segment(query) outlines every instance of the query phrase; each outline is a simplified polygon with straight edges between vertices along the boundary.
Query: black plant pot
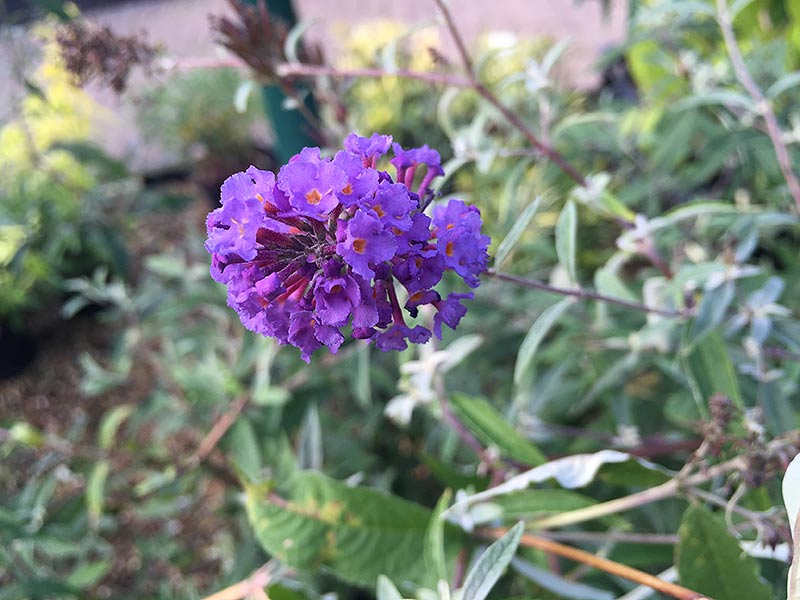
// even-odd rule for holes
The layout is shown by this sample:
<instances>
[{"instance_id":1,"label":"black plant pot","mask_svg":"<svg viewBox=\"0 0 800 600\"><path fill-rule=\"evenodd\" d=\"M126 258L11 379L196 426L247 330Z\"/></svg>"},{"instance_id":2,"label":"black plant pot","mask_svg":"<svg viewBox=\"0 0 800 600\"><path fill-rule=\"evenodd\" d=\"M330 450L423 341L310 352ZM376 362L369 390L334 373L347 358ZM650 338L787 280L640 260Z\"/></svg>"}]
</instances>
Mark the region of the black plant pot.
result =
<instances>
[{"instance_id":1,"label":"black plant pot","mask_svg":"<svg viewBox=\"0 0 800 600\"><path fill-rule=\"evenodd\" d=\"M38 344L36 338L27 332L14 329L0 323L0 380L12 378L24 370L35 358L38 348Z\"/></svg>"}]
</instances>

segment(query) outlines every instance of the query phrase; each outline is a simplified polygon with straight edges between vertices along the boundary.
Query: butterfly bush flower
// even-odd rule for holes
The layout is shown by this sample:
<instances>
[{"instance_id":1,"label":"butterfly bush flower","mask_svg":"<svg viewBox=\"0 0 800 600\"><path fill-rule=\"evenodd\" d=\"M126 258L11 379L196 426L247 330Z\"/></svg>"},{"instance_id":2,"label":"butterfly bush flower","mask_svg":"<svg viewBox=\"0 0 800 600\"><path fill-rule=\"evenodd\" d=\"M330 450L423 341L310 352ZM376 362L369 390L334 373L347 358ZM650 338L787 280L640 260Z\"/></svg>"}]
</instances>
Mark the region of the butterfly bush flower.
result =
<instances>
[{"instance_id":1,"label":"butterfly bush flower","mask_svg":"<svg viewBox=\"0 0 800 600\"><path fill-rule=\"evenodd\" d=\"M487 267L489 238L481 233L482 220L478 209L455 199L434 208L431 217L423 212L434 198L429 186L435 177L443 175L439 153L427 146L405 150L389 136L374 134L369 138L351 134L344 142L344 148L332 158L322 158L319 148L305 148L275 175L252 167L227 179L221 189L221 207L208 214L206 250L212 255L211 276L228 287L228 302L248 329L298 347L307 363L314 351L323 346L335 353L344 341L346 328L355 339L370 339L382 351L406 349L408 343L426 343L433 334L441 339L443 323L454 330L467 311L462 301L474 298L472 293L454 293L444 298L434 289L446 271L454 271L471 289L479 286L479 276ZM406 322L406 316L416 317L422 304L434 307L433 330ZM378 162L391 151L394 175L378 169Z\"/></svg>"}]
</instances>

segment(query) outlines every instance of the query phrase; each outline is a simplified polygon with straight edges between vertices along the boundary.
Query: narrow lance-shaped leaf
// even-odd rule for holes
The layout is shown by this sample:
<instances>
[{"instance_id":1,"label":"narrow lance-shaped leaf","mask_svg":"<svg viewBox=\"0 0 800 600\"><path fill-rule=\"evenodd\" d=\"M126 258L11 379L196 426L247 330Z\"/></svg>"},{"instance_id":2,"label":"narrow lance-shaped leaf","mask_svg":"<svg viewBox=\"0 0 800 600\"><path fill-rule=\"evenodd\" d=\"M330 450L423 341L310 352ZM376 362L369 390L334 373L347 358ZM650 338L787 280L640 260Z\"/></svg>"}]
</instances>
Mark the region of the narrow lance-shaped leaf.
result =
<instances>
[{"instance_id":1,"label":"narrow lance-shaped leaf","mask_svg":"<svg viewBox=\"0 0 800 600\"><path fill-rule=\"evenodd\" d=\"M541 203L541 198L537 198L525 208L514 223L506 236L498 246L495 255L495 267L499 269L508 257L513 249L516 245L532 219L538 210Z\"/></svg>"},{"instance_id":2,"label":"narrow lance-shaped leaf","mask_svg":"<svg viewBox=\"0 0 800 600\"><path fill-rule=\"evenodd\" d=\"M426 532L425 540L424 553L425 562L433 572L437 581L448 581L447 568L447 564L444 546L444 534L445 522L441 514L446 510L452 497L452 493L450 489L446 489L440 498L434 510L430 523Z\"/></svg>"},{"instance_id":3,"label":"narrow lance-shaped leaf","mask_svg":"<svg viewBox=\"0 0 800 600\"><path fill-rule=\"evenodd\" d=\"M261 451L255 431L251 422L247 418L239 417L226 435L225 444L230 450L236 468L240 470L250 479L256 479L261 468Z\"/></svg>"},{"instance_id":4,"label":"narrow lance-shaped leaf","mask_svg":"<svg viewBox=\"0 0 800 600\"><path fill-rule=\"evenodd\" d=\"M300 430L299 439L298 460L300 467L304 469L321 470L323 463L323 454L322 433L318 409L316 403L311 403L308 408Z\"/></svg>"},{"instance_id":5,"label":"narrow lance-shaped leaf","mask_svg":"<svg viewBox=\"0 0 800 600\"><path fill-rule=\"evenodd\" d=\"M546 309L532 325L522 343L518 352L514 373L514 385L519 385L527 374L540 344L555 323L573 303L572 299L565 298Z\"/></svg>"},{"instance_id":6,"label":"narrow lance-shaped leaf","mask_svg":"<svg viewBox=\"0 0 800 600\"><path fill-rule=\"evenodd\" d=\"M743 403L735 368L730 358L723 337L717 332L712 332L695 345L690 353L684 358L684 365L699 406L705 407L708 400L715 393L723 394L741 408Z\"/></svg>"},{"instance_id":7,"label":"narrow lance-shaped leaf","mask_svg":"<svg viewBox=\"0 0 800 600\"><path fill-rule=\"evenodd\" d=\"M377 582L376 596L377 600L403 600L403 597L389 578L384 575L379 575Z\"/></svg>"},{"instance_id":8,"label":"narrow lance-shaped leaf","mask_svg":"<svg viewBox=\"0 0 800 600\"><path fill-rule=\"evenodd\" d=\"M572 283L577 283L576 267L577 221L577 215L575 204L570 200L565 206L560 215L556 225L555 234L556 249L560 264L564 267L568 274Z\"/></svg>"},{"instance_id":9,"label":"narrow lance-shaped leaf","mask_svg":"<svg viewBox=\"0 0 800 600\"><path fill-rule=\"evenodd\" d=\"M119 405L109 411L104 415L99 427L97 439L99 447L105 450L110 449L113 443L116 434L122 424L133 412L133 405Z\"/></svg>"},{"instance_id":10,"label":"narrow lance-shaped leaf","mask_svg":"<svg viewBox=\"0 0 800 600\"><path fill-rule=\"evenodd\" d=\"M475 563L466 577L463 589L463 600L484 600L488 595L507 567L515 553L524 531L524 522L519 522L502 537L490 545Z\"/></svg>"},{"instance_id":11,"label":"narrow lance-shaped leaf","mask_svg":"<svg viewBox=\"0 0 800 600\"><path fill-rule=\"evenodd\" d=\"M103 512L103 508L105 500L105 487L110 468L109 462L104 460L95 464L89 476L86 488L86 497L87 509L90 525L93 527L97 527Z\"/></svg>"},{"instance_id":12,"label":"narrow lance-shaped leaf","mask_svg":"<svg viewBox=\"0 0 800 600\"><path fill-rule=\"evenodd\" d=\"M731 303L734 297L735 291L735 285L733 281L728 281L717 287L707 291L704 296L700 304L697 316L695 320L690 338L693 343L701 340L722 322Z\"/></svg>"}]
</instances>

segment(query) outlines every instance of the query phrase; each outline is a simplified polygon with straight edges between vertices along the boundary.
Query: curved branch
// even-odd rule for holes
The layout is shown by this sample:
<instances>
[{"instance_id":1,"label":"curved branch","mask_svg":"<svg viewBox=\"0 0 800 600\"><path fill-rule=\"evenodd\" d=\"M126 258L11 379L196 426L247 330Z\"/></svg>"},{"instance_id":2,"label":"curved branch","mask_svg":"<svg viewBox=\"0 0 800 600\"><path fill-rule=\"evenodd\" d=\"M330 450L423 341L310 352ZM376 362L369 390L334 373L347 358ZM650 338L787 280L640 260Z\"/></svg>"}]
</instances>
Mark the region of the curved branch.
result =
<instances>
[{"instance_id":1,"label":"curved branch","mask_svg":"<svg viewBox=\"0 0 800 600\"><path fill-rule=\"evenodd\" d=\"M660 315L669 318L681 318L693 316L691 311L685 309L681 310L665 309L655 307L606 295L593 291L580 288L564 288L548 284L544 282L490 269L486 272L490 277L515 283L529 288L536 289L564 296L569 296L581 299L603 302L620 306L643 312Z\"/></svg>"},{"instance_id":2,"label":"curved branch","mask_svg":"<svg viewBox=\"0 0 800 600\"><path fill-rule=\"evenodd\" d=\"M792 170L790 157L787 147L783 141L783 133L778 123L777 118L770 102L764 95L749 72L745 63L733 30L732 19L727 5L726 0L716 0L718 20L728 54L734 69L735 75L748 94L755 103L765 122L768 135L772 143L780 168L794 201L796 211L800 213L800 182Z\"/></svg>"}]
</instances>

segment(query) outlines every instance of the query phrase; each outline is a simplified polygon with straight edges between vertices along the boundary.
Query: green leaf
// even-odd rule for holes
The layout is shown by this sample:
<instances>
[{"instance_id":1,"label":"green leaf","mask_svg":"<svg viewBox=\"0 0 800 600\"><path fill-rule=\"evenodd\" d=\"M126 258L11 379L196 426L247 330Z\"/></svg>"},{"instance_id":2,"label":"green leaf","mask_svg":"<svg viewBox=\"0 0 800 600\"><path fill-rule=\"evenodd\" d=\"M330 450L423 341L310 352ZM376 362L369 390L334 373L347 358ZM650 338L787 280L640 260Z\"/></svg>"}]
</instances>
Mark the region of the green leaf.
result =
<instances>
[{"instance_id":1,"label":"green leaf","mask_svg":"<svg viewBox=\"0 0 800 600\"><path fill-rule=\"evenodd\" d=\"M377 583L376 596L377 600L403 600L403 597L389 578L381 574L378 578Z\"/></svg>"},{"instance_id":2,"label":"green leaf","mask_svg":"<svg viewBox=\"0 0 800 600\"><path fill-rule=\"evenodd\" d=\"M558 218L555 230L555 241L556 249L560 264L564 267L568 274L572 283L577 283L576 266L576 246L577 224L577 215L574 202L568 201Z\"/></svg>"},{"instance_id":3,"label":"green leaf","mask_svg":"<svg viewBox=\"0 0 800 600\"><path fill-rule=\"evenodd\" d=\"M484 399L472 397L462 394L454 394L451 400L453 409L458 417L476 436L484 444L493 445L500 449L503 455L528 465L536 466L544 463L547 459L541 451L504 419L502 415L497 411Z\"/></svg>"},{"instance_id":4,"label":"green leaf","mask_svg":"<svg viewBox=\"0 0 800 600\"><path fill-rule=\"evenodd\" d=\"M700 343L694 345L692 349L684 359L684 364L691 387L699 406L705 406L709 398L716 393L723 394L741 408L743 403L736 372L727 350L724 340L719 332L715 331L706 336Z\"/></svg>"},{"instance_id":5,"label":"green leaf","mask_svg":"<svg viewBox=\"0 0 800 600\"><path fill-rule=\"evenodd\" d=\"M524 519L552 514L557 514L587 507L597 503L594 499L569 490L553 489L531 489L517 491L494 498L490 501L502 509L504 518L513 520Z\"/></svg>"},{"instance_id":6,"label":"green leaf","mask_svg":"<svg viewBox=\"0 0 800 600\"><path fill-rule=\"evenodd\" d=\"M426 532L425 540L424 553L425 562L433 572L437 581L448 581L444 541L444 533L445 521L441 517L442 513L448 508L452 495L452 491L448 488L442 494L434 510L430 523Z\"/></svg>"},{"instance_id":7,"label":"green leaf","mask_svg":"<svg viewBox=\"0 0 800 600\"><path fill-rule=\"evenodd\" d=\"M626 300L633 302L639 301L635 294L628 288L616 272L606 267L596 270L594 277L594 283L595 287L599 293Z\"/></svg>"},{"instance_id":8,"label":"green leaf","mask_svg":"<svg viewBox=\"0 0 800 600\"><path fill-rule=\"evenodd\" d=\"M119 405L108 411L103 417L98 430L98 443L99 447L105 450L110 449L119 428L122 424L133 412L133 405Z\"/></svg>"},{"instance_id":9,"label":"green leaf","mask_svg":"<svg viewBox=\"0 0 800 600\"><path fill-rule=\"evenodd\" d=\"M776 97L785 92L800 84L800 72L792 72L784 75L768 88L765 94L770 100L774 100Z\"/></svg>"},{"instance_id":10,"label":"green leaf","mask_svg":"<svg viewBox=\"0 0 800 600\"><path fill-rule=\"evenodd\" d=\"M755 110L755 106L753 100L745 94L730 90L718 89L702 94L694 95L678 102L671 108L676 111L681 111L702 106L712 106L719 105L728 108L734 107L749 110Z\"/></svg>"},{"instance_id":11,"label":"green leaf","mask_svg":"<svg viewBox=\"0 0 800 600\"><path fill-rule=\"evenodd\" d=\"M516 245L528 226L533 217L538 210L541 203L541 198L537 197L534 201L525 208L514 223L506 236L498 246L495 255L495 267L500 268Z\"/></svg>"},{"instance_id":12,"label":"green leaf","mask_svg":"<svg viewBox=\"0 0 800 600\"><path fill-rule=\"evenodd\" d=\"M86 499L89 521L92 527L96 528L102 515L105 496L105 486L110 467L109 462L104 460L95 464L88 478L86 489Z\"/></svg>"},{"instance_id":13,"label":"green leaf","mask_svg":"<svg viewBox=\"0 0 800 600\"><path fill-rule=\"evenodd\" d=\"M97 583L103 577L107 574L113 565L113 561L109 559L104 559L84 564L78 567L67 576L66 581L69 585L78 588L87 588Z\"/></svg>"},{"instance_id":14,"label":"green leaf","mask_svg":"<svg viewBox=\"0 0 800 600\"><path fill-rule=\"evenodd\" d=\"M699 308L689 340L695 343L700 340L718 326L723 320L735 294L735 285L733 281L728 281L706 292L701 301Z\"/></svg>"},{"instance_id":15,"label":"green leaf","mask_svg":"<svg viewBox=\"0 0 800 600\"><path fill-rule=\"evenodd\" d=\"M565 298L543 311L530 328L519 349L514 371L514 385L519 385L527 374L532 364L539 345L555 323L573 303L573 299Z\"/></svg>"},{"instance_id":16,"label":"green leaf","mask_svg":"<svg viewBox=\"0 0 800 600\"><path fill-rule=\"evenodd\" d=\"M374 588L379 575L385 575L393 581L429 584L423 550L432 512L412 502L365 487L351 487L316 472L300 471L292 478L281 492L283 500L268 496L269 484L246 485L246 509L257 539L266 551L290 567L311 572L324 567L343 580L357 585ZM447 535L446 557L453 560L458 549L459 535Z\"/></svg>"},{"instance_id":17,"label":"green leaf","mask_svg":"<svg viewBox=\"0 0 800 600\"><path fill-rule=\"evenodd\" d=\"M473 486L477 489L485 489L489 483L489 477L466 474L431 454L424 452L420 452L420 459L425 466L430 470L433 477L441 483L447 486L459 489L466 489Z\"/></svg>"},{"instance_id":18,"label":"green leaf","mask_svg":"<svg viewBox=\"0 0 800 600\"><path fill-rule=\"evenodd\" d=\"M242 471L244 475L251 479L256 479L260 470L262 465L261 458L261 452L255 432L252 425L248 419L242 417L237 420L231 428L226 437L226 447L231 451L236 467Z\"/></svg>"},{"instance_id":19,"label":"green leaf","mask_svg":"<svg viewBox=\"0 0 800 600\"><path fill-rule=\"evenodd\" d=\"M304 20L294 25L286 37L284 44L284 53L288 61L293 63L297 63L301 62L300 51L302 43L302 39L306 32L320 20L316 18Z\"/></svg>"},{"instance_id":20,"label":"green leaf","mask_svg":"<svg viewBox=\"0 0 800 600\"><path fill-rule=\"evenodd\" d=\"M466 577L463 589L463 600L484 600L504 572L514 555L524 531L524 522L519 522L502 537L489 546L476 562Z\"/></svg>"},{"instance_id":21,"label":"green leaf","mask_svg":"<svg viewBox=\"0 0 800 600\"><path fill-rule=\"evenodd\" d=\"M702 506L690 506L684 514L679 529L679 543L676 550L676 562L682 584L696 591L718 600L769 600L773 597L770 588L762 582L759 576L757 564L754 559L742 551L736 539L730 534L722 521Z\"/></svg>"},{"instance_id":22,"label":"green leaf","mask_svg":"<svg viewBox=\"0 0 800 600\"><path fill-rule=\"evenodd\" d=\"M255 86L255 82L251 79L246 79L241 82L237 88L234 95L234 106L236 111L241 114L247 113L248 101Z\"/></svg>"},{"instance_id":23,"label":"green leaf","mask_svg":"<svg viewBox=\"0 0 800 600\"><path fill-rule=\"evenodd\" d=\"M308 408L299 432L298 451L298 462L301 469L322 470L324 456L323 452L322 433L318 409L316 403L311 403Z\"/></svg>"}]
</instances>

